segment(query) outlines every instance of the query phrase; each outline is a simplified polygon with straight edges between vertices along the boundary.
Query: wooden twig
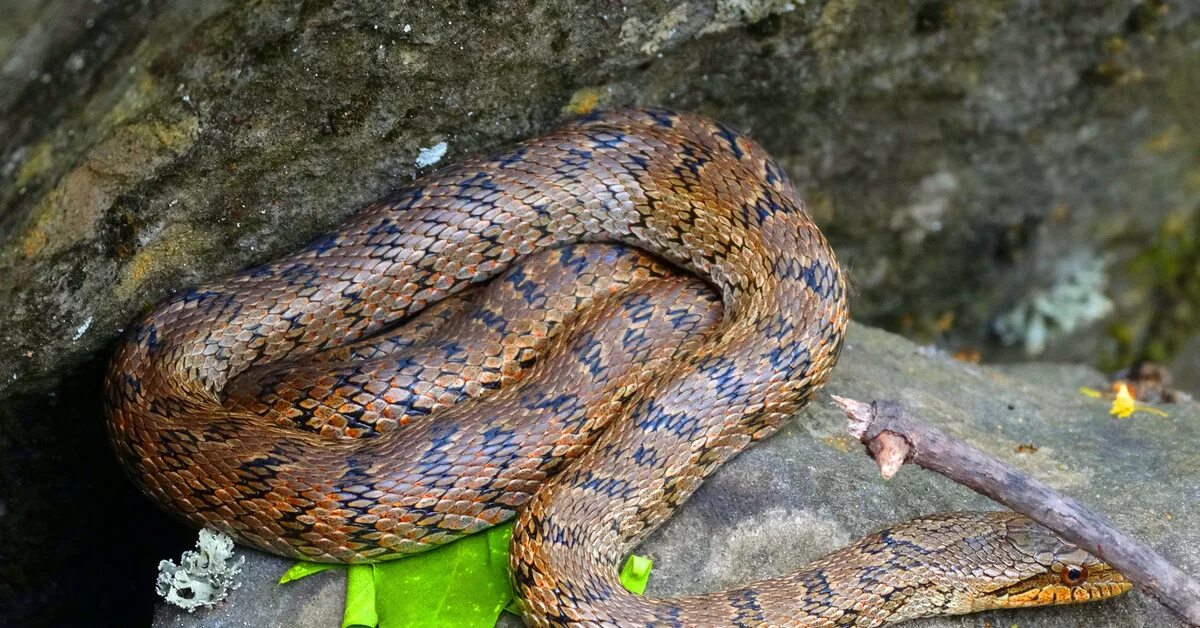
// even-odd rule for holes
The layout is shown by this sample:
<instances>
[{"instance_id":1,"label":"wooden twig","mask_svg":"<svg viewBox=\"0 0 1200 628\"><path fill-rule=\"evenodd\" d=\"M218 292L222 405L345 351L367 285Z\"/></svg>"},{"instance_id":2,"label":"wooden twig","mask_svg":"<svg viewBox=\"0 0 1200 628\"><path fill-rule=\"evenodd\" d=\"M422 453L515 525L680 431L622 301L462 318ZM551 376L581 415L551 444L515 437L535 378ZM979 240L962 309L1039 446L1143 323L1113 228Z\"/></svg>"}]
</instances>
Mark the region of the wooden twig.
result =
<instances>
[{"instance_id":1,"label":"wooden twig","mask_svg":"<svg viewBox=\"0 0 1200 628\"><path fill-rule=\"evenodd\" d=\"M865 444L886 479L892 477L906 461L941 474L1032 519L1114 567L1193 627L1200 626L1200 584L1144 544L1117 529L1111 522L1073 499L1062 495L1012 466L993 458L916 418L908 407L901 402L882 400L870 404L834 396L850 420L850 432Z\"/></svg>"}]
</instances>

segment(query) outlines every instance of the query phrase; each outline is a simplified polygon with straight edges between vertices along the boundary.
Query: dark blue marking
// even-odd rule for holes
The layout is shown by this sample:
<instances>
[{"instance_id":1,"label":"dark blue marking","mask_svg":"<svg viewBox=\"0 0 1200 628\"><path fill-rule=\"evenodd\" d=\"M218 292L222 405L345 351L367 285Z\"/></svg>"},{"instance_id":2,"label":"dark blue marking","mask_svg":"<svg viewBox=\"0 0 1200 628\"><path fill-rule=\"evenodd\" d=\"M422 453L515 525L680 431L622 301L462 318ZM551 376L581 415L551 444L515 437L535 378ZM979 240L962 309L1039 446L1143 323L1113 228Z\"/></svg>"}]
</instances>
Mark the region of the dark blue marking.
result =
<instances>
[{"instance_id":1,"label":"dark blue marking","mask_svg":"<svg viewBox=\"0 0 1200 628\"><path fill-rule=\"evenodd\" d=\"M633 255L632 249L625 247L609 247L605 249L602 259L605 264L614 264L618 260L627 258Z\"/></svg>"},{"instance_id":2,"label":"dark blue marking","mask_svg":"<svg viewBox=\"0 0 1200 628\"><path fill-rule=\"evenodd\" d=\"M452 423L435 423L431 426L429 446L422 455L416 467L420 473L427 474L437 473L442 474L448 472L451 466L451 459L446 451L453 443L453 439L460 429Z\"/></svg>"},{"instance_id":3,"label":"dark blue marking","mask_svg":"<svg viewBox=\"0 0 1200 628\"><path fill-rule=\"evenodd\" d=\"M341 478L351 485L358 484L370 485L374 482L371 481L372 476L368 471L370 465L369 462L362 460L355 456L349 456L346 460L347 469Z\"/></svg>"},{"instance_id":4,"label":"dark blue marking","mask_svg":"<svg viewBox=\"0 0 1200 628\"><path fill-rule=\"evenodd\" d=\"M626 142L626 136L620 132L614 131L598 131L589 134L589 137L594 143L595 148L599 149L603 148L620 149L622 148L621 144Z\"/></svg>"},{"instance_id":5,"label":"dark blue marking","mask_svg":"<svg viewBox=\"0 0 1200 628\"><path fill-rule=\"evenodd\" d=\"M774 158L768 158L765 163L764 171L765 182L769 185L773 185L777 183L783 183L787 182L787 174Z\"/></svg>"},{"instance_id":6,"label":"dark blue marking","mask_svg":"<svg viewBox=\"0 0 1200 628\"><path fill-rule=\"evenodd\" d=\"M252 278L262 278L274 276L274 270L270 264L263 264L252 268L244 272L245 275Z\"/></svg>"},{"instance_id":7,"label":"dark blue marking","mask_svg":"<svg viewBox=\"0 0 1200 628\"><path fill-rule=\"evenodd\" d=\"M523 147L504 153L492 156L492 161L496 163L502 168L508 167L524 161L527 149Z\"/></svg>"},{"instance_id":8,"label":"dark blue marking","mask_svg":"<svg viewBox=\"0 0 1200 628\"><path fill-rule=\"evenodd\" d=\"M729 145L731 150L737 159L742 159L744 154L737 141L740 135L735 131L729 127L719 122L715 122L718 129L717 136L725 140Z\"/></svg>"},{"instance_id":9,"label":"dark blue marking","mask_svg":"<svg viewBox=\"0 0 1200 628\"><path fill-rule=\"evenodd\" d=\"M594 110L577 118L576 120L583 123L600 121L604 119L605 112L601 110Z\"/></svg>"},{"instance_id":10,"label":"dark blue marking","mask_svg":"<svg viewBox=\"0 0 1200 628\"><path fill-rule=\"evenodd\" d=\"M755 591L749 588L745 588L733 592L729 598L729 602L737 611L735 618L735 623L751 620L759 622L764 621L764 616L762 612L762 608Z\"/></svg>"},{"instance_id":11,"label":"dark blue marking","mask_svg":"<svg viewBox=\"0 0 1200 628\"><path fill-rule=\"evenodd\" d=\"M419 187L406 187L397 190L383 200L383 204L394 209L405 210L411 209L419 200L423 198L423 188Z\"/></svg>"},{"instance_id":12,"label":"dark blue marking","mask_svg":"<svg viewBox=\"0 0 1200 628\"><path fill-rule=\"evenodd\" d=\"M411 187L398 190L383 202L393 209L407 211L423 198L422 188ZM370 227L367 232L370 236L387 235L398 235L406 233L407 229L401 226L391 217L385 217Z\"/></svg>"},{"instance_id":13,"label":"dark blue marking","mask_svg":"<svg viewBox=\"0 0 1200 628\"><path fill-rule=\"evenodd\" d=\"M799 583L803 586L806 591L806 598L812 599L808 604L815 604L826 605L833 594L832 588L822 570L810 570L799 577Z\"/></svg>"},{"instance_id":14,"label":"dark blue marking","mask_svg":"<svg viewBox=\"0 0 1200 628\"><path fill-rule=\"evenodd\" d=\"M639 444L638 449L633 453L632 458L638 465L646 467L655 467L661 459L654 448L648 447L644 444Z\"/></svg>"},{"instance_id":15,"label":"dark blue marking","mask_svg":"<svg viewBox=\"0 0 1200 628\"><path fill-rule=\"evenodd\" d=\"M830 265L824 262L815 261L804 269L803 279L808 288L820 295L825 296L829 296L831 289L835 284L833 270Z\"/></svg>"},{"instance_id":16,"label":"dark blue marking","mask_svg":"<svg viewBox=\"0 0 1200 628\"><path fill-rule=\"evenodd\" d=\"M890 568L879 565L868 565L860 568L858 578L864 582L880 582L888 576L894 573Z\"/></svg>"},{"instance_id":17,"label":"dark blue marking","mask_svg":"<svg viewBox=\"0 0 1200 628\"><path fill-rule=\"evenodd\" d=\"M695 178L699 178L701 174L701 169L710 159L694 149L691 145L683 144L680 159L681 163L688 169ZM674 170L675 174L681 178L685 176L681 166L676 166Z\"/></svg>"},{"instance_id":18,"label":"dark blue marking","mask_svg":"<svg viewBox=\"0 0 1200 628\"><path fill-rule=\"evenodd\" d=\"M507 325L507 319L501 315L485 309L477 309L472 314L472 318L480 321L488 328L498 332L502 332L506 331Z\"/></svg>"},{"instance_id":19,"label":"dark blue marking","mask_svg":"<svg viewBox=\"0 0 1200 628\"><path fill-rule=\"evenodd\" d=\"M590 163L592 159L592 151L572 147L567 152L569 156L563 158L563 162L570 166L580 168L584 167Z\"/></svg>"},{"instance_id":20,"label":"dark blue marking","mask_svg":"<svg viewBox=\"0 0 1200 628\"><path fill-rule=\"evenodd\" d=\"M134 375L127 373L123 373L123 381L128 389L135 394L140 393L141 389L141 382Z\"/></svg>"},{"instance_id":21,"label":"dark blue marking","mask_svg":"<svg viewBox=\"0 0 1200 628\"><path fill-rule=\"evenodd\" d=\"M601 376L605 370L602 361L602 344L597 340L592 332L581 332L572 344L572 350L578 361L587 367L590 374L595 377Z\"/></svg>"},{"instance_id":22,"label":"dark blue marking","mask_svg":"<svg viewBox=\"0 0 1200 628\"><path fill-rule=\"evenodd\" d=\"M290 283L294 284L303 279L304 287L311 287L320 276L321 270L310 264L302 262L295 262L279 270L280 276Z\"/></svg>"},{"instance_id":23,"label":"dark blue marking","mask_svg":"<svg viewBox=\"0 0 1200 628\"><path fill-rule=\"evenodd\" d=\"M461 345L454 341L446 341L436 346L443 354L446 361L453 363L465 363L467 356L467 352L463 349Z\"/></svg>"},{"instance_id":24,"label":"dark blue marking","mask_svg":"<svg viewBox=\"0 0 1200 628\"><path fill-rule=\"evenodd\" d=\"M346 459L347 469L341 478L340 484L342 489L337 495L343 503L349 503L362 499L363 494L374 490L374 482L368 470L370 463L355 456L351 456Z\"/></svg>"},{"instance_id":25,"label":"dark blue marking","mask_svg":"<svg viewBox=\"0 0 1200 628\"><path fill-rule=\"evenodd\" d=\"M194 306L198 309L210 313L228 313L235 316L242 309L242 304L237 301L235 294L212 291L203 291L192 288L175 297L175 301Z\"/></svg>"},{"instance_id":26,"label":"dark blue marking","mask_svg":"<svg viewBox=\"0 0 1200 628\"><path fill-rule=\"evenodd\" d=\"M649 320L652 314L654 306L648 294L644 293L639 293L622 302L622 307L626 312L630 320L634 322L643 322Z\"/></svg>"},{"instance_id":27,"label":"dark blue marking","mask_svg":"<svg viewBox=\"0 0 1200 628\"><path fill-rule=\"evenodd\" d=\"M932 551L915 543L894 537L892 529L886 529L879 533L882 544L887 547L894 547L898 546L907 548L923 556L928 556L932 554ZM915 567L925 563L921 561L914 561L911 565Z\"/></svg>"},{"instance_id":28,"label":"dark blue marking","mask_svg":"<svg viewBox=\"0 0 1200 628\"><path fill-rule=\"evenodd\" d=\"M160 349L157 326L152 323L147 326L140 325L134 329L134 337L139 345L144 345L147 349L147 353L152 356Z\"/></svg>"},{"instance_id":29,"label":"dark blue marking","mask_svg":"<svg viewBox=\"0 0 1200 628\"><path fill-rule=\"evenodd\" d=\"M774 339L782 339L794 333L797 328L791 319L784 317L782 313L776 313L776 314L756 324L756 328L766 337Z\"/></svg>"},{"instance_id":30,"label":"dark blue marking","mask_svg":"<svg viewBox=\"0 0 1200 628\"><path fill-rule=\"evenodd\" d=\"M405 369L415 366L419 369L424 365L419 364L413 356L406 354L402 356L394 363L393 368L398 372L404 372Z\"/></svg>"},{"instance_id":31,"label":"dark blue marking","mask_svg":"<svg viewBox=\"0 0 1200 628\"><path fill-rule=\"evenodd\" d=\"M644 411L640 412L635 422L636 426L645 431L657 431L665 429L685 439L691 439L704 430L700 420L684 411L674 412L668 412L653 399L644 405Z\"/></svg>"},{"instance_id":32,"label":"dark blue marking","mask_svg":"<svg viewBox=\"0 0 1200 628\"><path fill-rule=\"evenodd\" d=\"M573 486L614 498L627 498L633 489L629 481L608 477L599 477L593 470L585 470L574 479Z\"/></svg>"},{"instance_id":33,"label":"dark blue marking","mask_svg":"<svg viewBox=\"0 0 1200 628\"><path fill-rule=\"evenodd\" d=\"M386 218L373 225L367 231L368 235L372 236L385 235L400 235L406 232L406 229L390 218Z\"/></svg>"},{"instance_id":34,"label":"dark blue marking","mask_svg":"<svg viewBox=\"0 0 1200 628\"><path fill-rule=\"evenodd\" d=\"M455 198L462 200L476 200L476 195L472 193L476 190L495 191L498 187L490 174L481 171L468 178L457 183L458 191L454 194Z\"/></svg>"},{"instance_id":35,"label":"dark blue marking","mask_svg":"<svg viewBox=\"0 0 1200 628\"><path fill-rule=\"evenodd\" d=\"M550 203L544 199L539 199L536 203L531 205L531 207L539 217L549 219L550 215L549 209Z\"/></svg>"},{"instance_id":36,"label":"dark blue marking","mask_svg":"<svg viewBox=\"0 0 1200 628\"><path fill-rule=\"evenodd\" d=\"M191 288L186 291L177 297L182 303L201 305L209 301L222 296L222 293L211 291L201 291L195 288Z\"/></svg>"},{"instance_id":37,"label":"dark blue marking","mask_svg":"<svg viewBox=\"0 0 1200 628\"><path fill-rule=\"evenodd\" d=\"M338 236L334 233L329 233L321 236L310 242L302 251L314 253L319 256L327 252L336 247Z\"/></svg>"},{"instance_id":38,"label":"dark blue marking","mask_svg":"<svg viewBox=\"0 0 1200 628\"><path fill-rule=\"evenodd\" d=\"M646 114L650 116L654 121L656 125L668 128L672 128L674 123L673 113L668 110L659 108L649 108L644 110Z\"/></svg>"},{"instance_id":39,"label":"dark blue marking","mask_svg":"<svg viewBox=\"0 0 1200 628\"><path fill-rule=\"evenodd\" d=\"M797 258L781 257L776 259L773 263L773 272L779 277L783 279L794 280L798 280L802 279L806 270Z\"/></svg>"},{"instance_id":40,"label":"dark blue marking","mask_svg":"<svg viewBox=\"0 0 1200 628\"><path fill-rule=\"evenodd\" d=\"M568 245L559 250L559 262L566 268L570 269L577 275L582 274L587 266L587 259L585 255L577 253L577 247L574 245Z\"/></svg>"},{"instance_id":41,"label":"dark blue marking","mask_svg":"<svg viewBox=\"0 0 1200 628\"><path fill-rule=\"evenodd\" d=\"M802 264L798 259L776 259L773 265L773 271L782 278L803 282L810 289L815 293L823 297L835 296L840 288L834 274L833 268L828 263L816 260L807 265Z\"/></svg>"},{"instance_id":42,"label":"dark blue marking","mask_svg":"<svg viewBox=\"0 0 1200 628\"><path fill-rule=\"evenodd\" d=\"M521 442L514 431L493 426L482 434L481 455L486 456L492 465L503 466L498 459L502 457L511 457L519 450Z\"/></svg>"},{"instance_id":43,"label":"dark blue marking","mask_svg":"<svg viewBox=\"0 0 1200 628\"><path fill-rule=\"evenodd\" d=\"M622 338L622 343L627 348L641 348L647 341L646 331L642 328L631 328L624 331Z\"/></svg>"},{"instance_id":44,"label":"dark blue marking","mask_svg":"<svg viewBox=\"0 0 1200 628\"><path fill-rule=\"evenodd\" d=\"M811 357L808 348L802 344L796 342L792 342L774 347L767 355L767 359L777 372L806 373L811 365Z\"/></svg>"},{"instance_id":45,"label":"dark blue marking","mask_svg":"<svg viewBox=\"0 0 1200 628\"><path fill-rule=\"evenodd\" d=\"M536 410L548 409L555 413L562 413L565 409L574 410L578 408L578 400L576 394L564 393L552 397L541 391L539 391L531 395L527 394L522 396L520 401L525 409Z\"/></svg>"},{"instance_id":46,"label":"dark blue marking","mask_svg":"<svg viewBox=\"0 0 1200 628\"><path fill-rule=\"evenodd\" d=\"M700 372L708 376L713 383L719 399L731 399L741 397L748 393L749 383L739 375L736 363L731 358L720 356L715 356L708 359L698 367Z\"/></svg>"},{"instance_id":47,"label":"dark blue marking","mask_svg":"<svg viewBox=\"0 0 1200 628\"><path fill-rule=\"evenodd\" d=\"M641 170L647 170L649 163L649 159L639 154L632 153L625 156Z\"/></svg>"},{"instance_id":48,"label":"dark blue marking","mask_svg":"<svg viewBox=\"0 0 1200 628\"><path fill-rule=\"evenodd\" d=\"M823 262L815 261L807 268L804 278L808 287L816 293L824 296L828 295L831 287L836 284L833 271L830 265Z\"/></svg>"},{"instance_id":49,"label":"dark blue marking","mask_svg":"<svg viewBox=\"0 0 1200 628\"><path fill-rule=\"evenodd\" d=\"M258 457L248 460L243 461L239 466L240 470L264 469L283 462L283 460L268 455L266 456Z\"/></svg>"},{"instance_id":50,"label":"dark blue marking","mask_svg":"<svg viewBox=\"0 0 1200 628\"><path fill-rule=\"evenodd\" d=\"M693 330L700 320L700 314L685 307L681 307L668 310L667 315L667 319L673 329Z\"/></svg>"},{"instance_id":51,"label":"dark blue marking","mask_svg":"<svg viewBox=\"0 0 1200 628\"><path fill-rule=\"evenodd\" d=\"M762 225L768 218L777 214L791 214L797 212L797 207L783 198L779 193L771 189L765 189L762 196L758 198L750 205L743 205L742 209L744 218L747 223Z\"/></svg>"},{"instance_id":52,"label":"dark blue marking","mask_svg":"<svg viewBox=\"0 0 1200 628\"><path fill-rule=\"evenodd\" d=\"M545 538L553 539L555 543L562 545L568 545L572 542L566 529L552 522L545 522L544 530ZM565 622L560 625L567 625Z\"/></svg>"},{"instance_id":53,"label":"dark blue marking","mask_svg":"<svg viewBox=\"0 0 1200 628\"><path fill-rule=\"evenodd\" d=\"M243 477L252 476L256 478L269 477L274 476L277 472L278 467L286 464L286 458L279 455L283 452L276 452L246 460L239 464L238 469Z\"/></svg>"},{"instance_id":54,"label":"dark blue marking","mask_svg":"<svg viewBox=\"0 0 1200 628\"><path fill-rule=\"evenodd\" d=\"M518 267L511 270L505 280L521 293L527 304L532 305L540 298L544 298L544 294L540 290L538 285L534 282L528 279L521 268Z\"/></svg>"}]
</instances>

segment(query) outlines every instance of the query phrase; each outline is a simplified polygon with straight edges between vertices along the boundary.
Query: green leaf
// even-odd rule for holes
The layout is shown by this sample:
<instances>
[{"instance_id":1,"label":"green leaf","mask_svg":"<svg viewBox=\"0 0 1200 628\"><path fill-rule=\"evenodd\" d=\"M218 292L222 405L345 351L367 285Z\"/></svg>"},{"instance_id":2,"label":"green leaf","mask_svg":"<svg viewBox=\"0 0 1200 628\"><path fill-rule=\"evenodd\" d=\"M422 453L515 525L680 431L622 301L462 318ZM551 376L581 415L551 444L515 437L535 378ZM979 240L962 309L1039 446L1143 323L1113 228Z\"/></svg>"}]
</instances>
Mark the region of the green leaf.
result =
<instances>
[{"instance_id":1,"label":"green leaf","mask_svg":"<svg viewBox=\"0 0 1200 628\"><path fill-rule=\"evenodd\" d=\"M376 591L375 572L375 565L366 564L364 565L351 565L347 571L347 589L342 624L343 628L352 628L357 627L374 628L380 624L377 609L378 600Z\"/></svg>"},{"instance_id":2,"label":"green leaf","mask_svg":"<svg viewBox=\"0 0 1200 628\"><path fill-rule=\"evenodd\" d=\"M505 610L519 614L509 580L509 547L513 526L511 522L466 537L423 553L375 564L349 566L343 628L363 626L387 628L432 626L493 627L499 614ZM639 595L644 593L653 563L649 558L631 555L620 572L620 581L627 590ZM300 562L291 567L280 579L281 584L329 569L347 567L344 565Z\"/></svg>"},{"instance_id":3,"label":"green leaf","mask_svg":"<svg viewBox=\"0 0 1200 628\"><path fill-rule=\"evenodd\" d=\"M429 551L400 559L375 564L376 599L381 627L422 626L490 627L494 625L499 614L513 598L508 576L508 547L513 525L508 523L461 539Z\"/></svg>"},{"instance_id":4,"label":"green leaf","mask_svg":"<svg viewBox=\"0 0 1200 628\"><path fill-rule=\"evenodd\" d=\"M620 583L629 591L637 595L643 595L647 585L653 562L650 558L636 555L631 555L622 568L619 574Z\"/></svg>"},{"instance_id":5,"label":"green leaf","mask_svg":"<svg viewBox=\"0 0 1200 628\"><path fill-rule=\"evenodd\" d=\"M302 561L296 563L283 574L279 580L279 584L284 584L313 574L331 569L345 568L347 565L339 564L307 562Z\"/></svg>"}]
</instances>

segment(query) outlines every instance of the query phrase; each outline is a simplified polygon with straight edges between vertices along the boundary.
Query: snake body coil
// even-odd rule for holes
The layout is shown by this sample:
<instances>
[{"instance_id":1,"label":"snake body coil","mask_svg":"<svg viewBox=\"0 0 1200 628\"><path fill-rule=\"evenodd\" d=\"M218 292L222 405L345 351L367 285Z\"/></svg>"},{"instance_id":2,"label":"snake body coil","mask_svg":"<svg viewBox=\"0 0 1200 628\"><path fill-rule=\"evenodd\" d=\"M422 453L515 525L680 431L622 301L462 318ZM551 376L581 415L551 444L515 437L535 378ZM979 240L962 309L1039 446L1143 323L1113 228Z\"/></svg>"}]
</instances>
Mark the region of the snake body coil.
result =
<instances>
[{"instance_id":1,"label":"snake body coil","mask_svg":"<svg viewBox=\"0 0 1200 628\"><path fill-rule=\"evenodd\" d=\"M1118 574L1021 517L997 512L923 518L864 539L791 576L695 598L659 600L628 595L619 584L616 566L725 460L775 431L825 383L838 356L847 319L844 281L830 248L799 203L783 170L758 145L727 127L697 116L657 110L625 110L592 115L502 152L435 173L355 215L347 224L292 255L177 295L133 327L115 356L107 382L110 436L122 461L147 494L194 525L213 527L269 552L316 561L368 562L420 551L518 516L512 544L512 576L529 624L666 624L873 625L917 616L1107 597L1129 588ZM695 274L683 277L658 258Z\"/></svg>"}]
</instances>

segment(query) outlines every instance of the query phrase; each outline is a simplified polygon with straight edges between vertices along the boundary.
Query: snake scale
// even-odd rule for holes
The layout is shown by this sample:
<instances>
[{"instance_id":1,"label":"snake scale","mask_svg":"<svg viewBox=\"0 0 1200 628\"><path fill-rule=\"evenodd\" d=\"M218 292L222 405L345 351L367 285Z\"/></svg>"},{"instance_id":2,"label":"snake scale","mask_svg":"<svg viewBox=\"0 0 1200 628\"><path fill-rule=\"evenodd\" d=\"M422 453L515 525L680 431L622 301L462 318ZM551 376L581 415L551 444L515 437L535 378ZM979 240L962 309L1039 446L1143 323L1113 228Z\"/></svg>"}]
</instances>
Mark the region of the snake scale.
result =
<instances>
[{"instance_id":1,"label":"snake scale","mask_svg":"<svg viewBox=\"0 0 1200 628\"><path fill-rule=\"evenodd\" d=\"M119 457L144 492L192 525L213 527L266 552L315 561L370 562L420 551L516 517L511 550L512 582L530 625L876 625L915 617L1107 598L1130 588L1120 574L1023 517L1009 513L959 513L920 518L871 535L790 575L716 593L676 599L637 597L620 587L617 569L627 555L723 462L779 429L825 383L837 359L848 317L844 279L828 243L806 213L782 167L746 136L701 116L651 108L594 113L509 149L437 171L394 193L294 254L175 295L131 328L113 358L106 385L110 437Z\"/></svg>"}]
</instances>

